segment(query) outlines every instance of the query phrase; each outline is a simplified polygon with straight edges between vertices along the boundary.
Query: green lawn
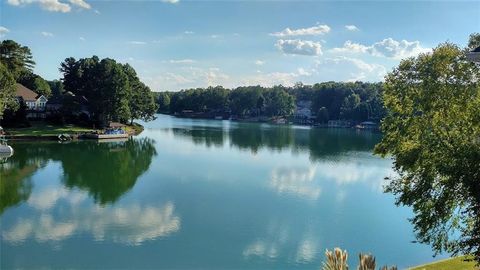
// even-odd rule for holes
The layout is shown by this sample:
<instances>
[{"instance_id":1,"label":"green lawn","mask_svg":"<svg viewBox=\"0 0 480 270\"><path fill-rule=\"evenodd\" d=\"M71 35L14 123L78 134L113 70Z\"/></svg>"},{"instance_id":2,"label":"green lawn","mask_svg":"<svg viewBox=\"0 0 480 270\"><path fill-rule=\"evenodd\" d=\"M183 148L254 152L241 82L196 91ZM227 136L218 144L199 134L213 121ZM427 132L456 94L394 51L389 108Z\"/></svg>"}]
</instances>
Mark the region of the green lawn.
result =
<instances>
[{"instance_id":1,"label":"green lawn","mask_svg":"<svg viewBox=\"0 0 480 270\"><path fill-rule=\"evenodd\" d=\"M443 260L436 262L423 265L411 268L409 269L412 270L473 270L478 269L480 268L475 268L475 263L473 262L465 262L464 259L467 256L462 256L460 257L459 257Z\"/></svg>"},{"instance_id":2,"label":"green lawn","mask_svg":"<svg viewBox=\"0 0 480 270\"><path fill-rule=\"evenodd\" d=\"M71 134L91 132L95 130L91 128L80 127L73 125L67 125L63 126L53 125L42 122L31 122L32 127L24 128L6 128L5 131L12 135L35 136L48 135ZM128 133L133 134L139 134L143 129L142 125L135 124L130 126L126 126L125 129Z\"/></svg>"},{"instance_id":3,"label":"green lawn","mask_svg":"<svg viewBox=\"0 0 480 270\"><path fill-rule=\"evenodd\" d=\"M52 125L40 122L31 122L32 126L27 128L19 128L5 129L6 132L12 135L23 135L27 136L48 135L55 135L67 133L70 134L89 132L93 131L93 129L75 126L71 125L61 126Z\"/></svg>"}]
</instances>

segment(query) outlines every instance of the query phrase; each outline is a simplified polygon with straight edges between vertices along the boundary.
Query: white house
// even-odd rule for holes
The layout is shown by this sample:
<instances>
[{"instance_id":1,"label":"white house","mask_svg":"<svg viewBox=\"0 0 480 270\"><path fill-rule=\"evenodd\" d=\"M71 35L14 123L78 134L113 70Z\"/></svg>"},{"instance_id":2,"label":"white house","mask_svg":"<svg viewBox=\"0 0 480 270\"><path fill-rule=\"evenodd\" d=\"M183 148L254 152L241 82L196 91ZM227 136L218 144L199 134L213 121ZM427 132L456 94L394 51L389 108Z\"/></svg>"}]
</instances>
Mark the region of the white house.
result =
<instances>
[{"instance_id":1,"label":"white house","mask_svg":"<svg viewBox=\"0 0 480 270\"><path fill-rule=\"evenodd\" d=\"M45 118L45 114L46 104L48 100L45 96L37 94L37 93L20 84L16 83L16 96L19 102L23 102L27 108L27 118Z\"/></svg>"}]
</instances>

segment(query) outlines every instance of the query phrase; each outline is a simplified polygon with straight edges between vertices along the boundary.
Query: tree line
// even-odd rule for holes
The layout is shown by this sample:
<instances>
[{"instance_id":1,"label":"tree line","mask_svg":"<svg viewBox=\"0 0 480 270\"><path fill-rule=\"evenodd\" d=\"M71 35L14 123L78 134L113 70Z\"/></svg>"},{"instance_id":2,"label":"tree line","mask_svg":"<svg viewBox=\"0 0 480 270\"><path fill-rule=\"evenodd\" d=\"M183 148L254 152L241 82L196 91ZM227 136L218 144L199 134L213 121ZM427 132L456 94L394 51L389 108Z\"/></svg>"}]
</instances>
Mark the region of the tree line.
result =
<instances>
[{"instance_id":1,"label":"tree line","mask_svg":"<svg viewBox=\"0 0 480 270\"><path fill-rule=\"evenodd\" d=\"M296 107L296 102L303 101L310 101L310 108L318 123L325 123L332 119L336 119L359 121L371 120L378 121L385 115L382 99L382 83L352 82L325 82L312 85L306 85L299 83L292 87L287 87L280 85L271 87L253 86L238 87L233 89L227 89L220 86L214 87L189 89L176 92L162 92L156 93L156 99L159 106L159 112L172 114L176 114L186 110L203 113L210 112L218 113L225 112L238 117L243 118L258 116L289 116L293 114Z\"/></svg>"},{"instance_id":2,"label":"tree line","mask_svg":"<svg viewBox=\"0 0 480 270\"><path fill-rule=\"evenodd\" d=\"M62 124L66 120L72 122L79 122L80 108L83 105L88 113L87 122L92 123L98 123L102 125L110 121L118 121L124 123L131 122L135 119L152 120L157 110L157 106L152 91L138 77L135 70L128 64L121 64L112 59L100 59L96 56L77 60L71 57L62 62L60 68L64 78L60 80L47 81L32 71L35 65L31 51L27 46L23 46L12 40L5 40L0 43L0 119L3 124L14 124L26 121L25 106L17 101L15 94L16 89L15 84L19 83L43 96L61 101L62 109L52 116L53 120L61 119ZM82 105L79 97L85 98Z\"/></svg>"}]
</instances>

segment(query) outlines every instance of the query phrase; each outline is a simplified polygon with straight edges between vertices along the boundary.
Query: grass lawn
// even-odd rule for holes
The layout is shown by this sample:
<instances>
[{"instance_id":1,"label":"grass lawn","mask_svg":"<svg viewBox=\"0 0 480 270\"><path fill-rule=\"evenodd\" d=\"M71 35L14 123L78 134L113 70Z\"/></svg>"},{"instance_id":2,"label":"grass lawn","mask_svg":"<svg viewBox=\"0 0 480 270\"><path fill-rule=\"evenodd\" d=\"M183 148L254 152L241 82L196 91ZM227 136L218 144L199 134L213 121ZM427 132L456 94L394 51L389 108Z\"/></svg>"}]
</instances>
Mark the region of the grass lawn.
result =
<instances>
[{"instance_id":1,"label":"grass lawn","mask_svg":"<svg viewBox=\"0 0 480 270\"><path fill-rule=\"evenodd\" d=\"M467 256L459 256L461 257L450 258L452 259L447 259L436 262L423 265L411 268L409 269L412 270L473 270L480 269L480 268L475 268L475 263L473 262L465 262L463 259Z\"/></svg>"},{"instance_id":2,"label":"grass lawn","mask_svg":"<svg viewBox=\"0 0 480 270\"><path fill-rule=\"evenodd\" d=\"M41 122L32 122L31 125L33 126L26 128L6 128L5 131L10 134L13 135L37 136L40 135L57 135L66 133L71 134L77 133L81 133L93 131L93 129L75 126L72 125L60 126L48 124Z\"/></svg>"},{"instance_id":3,"label":"grass lawn","mask_svg":"<svg viewBox=\"0 0 480 270\"><path fill-rule=\"evenodd\" d=\"M32 127L24 128L6 128L5 131L12 135L35 136L48 135L71 134L91 132L95 130L91 128L80 127L73 125L67 125L63 126L53 125L42 122L31 122ZM128 133L132 134L133 133L137 134L143 130L143 127L139 125L135 125L131 126L127 126L125 129Z\"/></svg>"}]
</instances>

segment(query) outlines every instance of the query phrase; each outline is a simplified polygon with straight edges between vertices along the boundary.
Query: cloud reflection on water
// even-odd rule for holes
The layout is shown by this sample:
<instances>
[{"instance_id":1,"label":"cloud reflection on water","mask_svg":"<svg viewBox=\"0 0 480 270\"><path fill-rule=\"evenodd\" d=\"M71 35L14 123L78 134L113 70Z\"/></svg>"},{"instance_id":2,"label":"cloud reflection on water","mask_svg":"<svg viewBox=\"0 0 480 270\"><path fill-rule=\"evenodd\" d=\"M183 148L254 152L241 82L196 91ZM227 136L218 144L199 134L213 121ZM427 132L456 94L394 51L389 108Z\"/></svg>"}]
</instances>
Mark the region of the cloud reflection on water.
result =
<instances>
[{"instance_id":1,"label":"cloud reflection on water","mask_svg":"<svg viewBox=\"0 0 480 270\"><path fill-rule=\"evenodd\" d=\"M91 234L96 241L110 241L130 245L139 245L146 241L169 235L180 230L181 219L175 212L175 205L171 202L167 202L160 206L143 206L136 204L125 206L107 206L103 207L87 202L87 195L77 190L68 190L62 187L56 188L48 187L31 195L28 204L36 210L34 217L21 218L10 228L2 228L2 236L4 240L12 244L19 244L31 238L38 242L57 241L65 240L77 234L85 233ZM56 216L58 211L62 212L61 219Z\"/></svg>"}]
</instances>

